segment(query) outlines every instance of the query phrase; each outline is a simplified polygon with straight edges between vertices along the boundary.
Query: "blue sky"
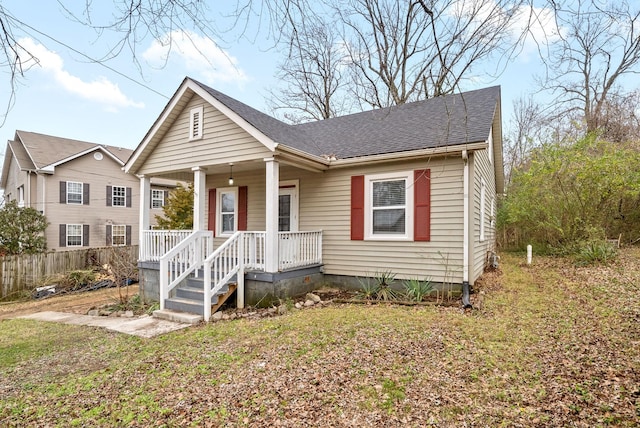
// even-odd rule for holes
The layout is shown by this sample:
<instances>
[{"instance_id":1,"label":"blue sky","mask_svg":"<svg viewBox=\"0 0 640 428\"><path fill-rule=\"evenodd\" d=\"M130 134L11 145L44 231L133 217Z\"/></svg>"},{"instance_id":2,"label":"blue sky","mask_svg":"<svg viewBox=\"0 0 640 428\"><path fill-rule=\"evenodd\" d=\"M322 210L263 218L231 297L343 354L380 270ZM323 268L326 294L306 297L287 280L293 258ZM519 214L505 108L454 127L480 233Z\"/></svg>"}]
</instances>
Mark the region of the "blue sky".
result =
<instances>
[{"instance_id":1,"label":"blue sky","mask_svg":"<svg viewBox=\"0 0 640 428\"><path fill-rule=\"evenodd\" d=\"M14 29L14 36L39 57L41 63L32 65L19 81L15 103L0 131L5 141L13 138L16 129L134 149L146 133L184 77L188 75L260 110L267 112L266 101L269 89L277 85L274 75L279 52L270 48L270 43L259 38L260 42L245 39L216 45L207 40L195 39L201 51L206 53L208 62L187 43L173 53L164 67L162 59L164 51L149 39L137 46L137 55L143 70L142 76L134 65L130 54L125 51L117 58L106 63L109 68L93 63L84 56L72 51L69 46L91 58L99 59L114 43L114 39L103 36L99 38L95 32L65 18L57 2L37 0L2 0L2 6L18 19L39 31ZM503 120L506 124L511 114L512 100L533 90L533 74L540 68L533 46L527 46L518 57L508 64L506 71L495 80L481 70L477 70L475 80L463 89L472 89L498 84L502 86L503 102ZM8 78L5 74L0 99L3 109L8 97ZM224 25L222 12L218 10L219 22ZM176 41L185 35L176 33ZM4 154L4 145L0 155Z\"/></svg>"}]
</instances>

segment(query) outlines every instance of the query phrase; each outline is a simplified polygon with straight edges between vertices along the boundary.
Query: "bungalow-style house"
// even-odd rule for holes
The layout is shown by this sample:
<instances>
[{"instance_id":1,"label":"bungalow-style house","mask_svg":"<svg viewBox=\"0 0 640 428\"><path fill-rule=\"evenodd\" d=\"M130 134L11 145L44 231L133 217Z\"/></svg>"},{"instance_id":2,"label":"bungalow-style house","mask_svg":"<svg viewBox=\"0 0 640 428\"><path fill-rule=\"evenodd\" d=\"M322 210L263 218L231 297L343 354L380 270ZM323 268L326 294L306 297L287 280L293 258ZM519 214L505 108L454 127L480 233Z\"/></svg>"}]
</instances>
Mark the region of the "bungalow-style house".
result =
<instances>
[{"instance_id":1,"label":"bungalow-style house","mask_svg":"<svg viewBox=\"0 0 640 428\"><path fill-rule=\"evenodd\" d=\"M503 181L500 87L493 87L298 125L286 124L190 78L186 77L124 167L125 171L140 176L141 195L147 198L150 176L194 182L194 229L191 233L149 230L148 201L142 200L140 243L141 290L146 299L159 299L161 308L198 312L208 319L217 294L228 296L237 283L237 305L261 303L313 288L317 282L356 286L358 277L373 277L384 271L395 273L397 279L431 279L434 283L453 284L463 291L463 304L468 305L468 289L482 273L490 254L495 250L494 218L496 194L502 193Z\"/></svg>"},{"instance_id":2,"label":"bungalow-style house","mask_svg":"<svg viewBox=\"0 0 640 428\"><path fill-rule=\"evenodd\" d=\"M0 177L0 188L4 189L5 201L17 200L19 206L33 208L44 214L49 224L45 232L48 249L68 250L91 246L96 247L138 244L139 196L139 180L134 176L125 173L122 169L132 150L17 130L14 139L7 143L2 171ZM175 187L175 181L156 180L150 190L148 212L162 215L162 207L170 189Z\"/></svg>"}]
</instances>

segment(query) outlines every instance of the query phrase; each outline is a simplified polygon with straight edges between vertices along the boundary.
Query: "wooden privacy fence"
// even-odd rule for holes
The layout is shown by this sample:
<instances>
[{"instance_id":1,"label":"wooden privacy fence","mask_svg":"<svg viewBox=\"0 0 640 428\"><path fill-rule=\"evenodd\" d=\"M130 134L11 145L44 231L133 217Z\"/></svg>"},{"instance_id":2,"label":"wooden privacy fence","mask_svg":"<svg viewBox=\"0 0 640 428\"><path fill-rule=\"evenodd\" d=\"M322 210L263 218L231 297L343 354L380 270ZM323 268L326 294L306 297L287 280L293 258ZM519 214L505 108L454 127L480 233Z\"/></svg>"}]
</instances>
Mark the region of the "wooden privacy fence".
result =
<instances>
[{"instance_id":1,"label":"wooden privacy fence","mask_svg":"<svg viewBox=\"0 0 640 428\"><path fill-rule=\"evenodd\" d=\"M108 263L113 250L124 252L134 265L138 262L138 245L133 246L92 248L77 250L52 252L30 255L16 255L0 257L0 281L1 291L0 300L4 299L25 290L30 290L41 285L46 278L59 274L64 274L70 271L86 269L96 266L101 266Z\"/></svg>"}]
</instances>

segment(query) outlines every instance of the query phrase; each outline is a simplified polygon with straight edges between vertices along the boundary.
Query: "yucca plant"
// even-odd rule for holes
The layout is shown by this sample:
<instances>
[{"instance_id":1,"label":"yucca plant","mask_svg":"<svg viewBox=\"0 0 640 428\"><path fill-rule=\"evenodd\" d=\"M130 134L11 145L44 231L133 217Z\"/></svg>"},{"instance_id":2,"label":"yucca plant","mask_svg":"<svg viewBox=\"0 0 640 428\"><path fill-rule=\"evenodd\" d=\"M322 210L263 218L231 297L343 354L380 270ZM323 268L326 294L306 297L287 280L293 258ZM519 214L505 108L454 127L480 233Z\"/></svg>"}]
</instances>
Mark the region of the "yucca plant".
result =
<instances>
[{"instance_id":1,"label":"yucca plant","mask_svg":"<svg viewBox=\"0 0 640 428\"><path fill-rule=\"evenodd\" d=\"M410 301L420 302L424 300L424 298L434 291L433 285L430 279L421 280L417 279L404 280L403 284L406 290L406 294Z\"/></svg>"}]
</instances>

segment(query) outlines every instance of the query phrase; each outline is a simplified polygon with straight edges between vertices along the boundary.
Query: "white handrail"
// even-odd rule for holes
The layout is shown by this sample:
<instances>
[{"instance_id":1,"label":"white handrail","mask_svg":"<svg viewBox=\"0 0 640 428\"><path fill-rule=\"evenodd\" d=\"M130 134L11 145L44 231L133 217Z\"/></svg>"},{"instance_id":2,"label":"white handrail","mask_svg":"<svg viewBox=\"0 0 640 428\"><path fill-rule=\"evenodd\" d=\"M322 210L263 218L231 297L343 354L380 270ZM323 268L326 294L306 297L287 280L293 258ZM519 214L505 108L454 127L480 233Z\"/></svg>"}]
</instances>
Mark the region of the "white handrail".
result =
<instances>
[{"instance_id":1,"label":"white handrail","mask_svg":"<svg viewBox=\"0 0 640 428\"><path fill-rule=\"evenodd\" d=\"M186 238L160 258L160 308L164 310L165 300L169 298L170 291L190 274L195 271L197 276L197 271L202 265L204 258L212 251L213 245L213 235L211 231L194 231Z\"/></svg>"},{"instance_id":2,"label":"white handrail","mask_svg":"<svg viewBox=\"0 0 640 428\"><path fill-rule=\"evenodd\" d=\"M241 299L241 292L243 298L244 292L244 282L240 283L244 276L244 246L243 232L236 232L204 260L203 268L204 272L204 319L207 323L211 316L211 298L236 274L238 283L237 294L237 304L238 308L242 308L244 303Z\"/></svg>"},{"instance_id":3,"label":"white handrail","mask_svg":"<svg viewBox=\"0 0 640 428\"><path fill-rule=\"evenodd\" d=\"M162 256L177 245L191 234L192 230L145 230L143 233L143 237L139 251L139 261L159 261Z\"/></svg>"}]
</instances>

